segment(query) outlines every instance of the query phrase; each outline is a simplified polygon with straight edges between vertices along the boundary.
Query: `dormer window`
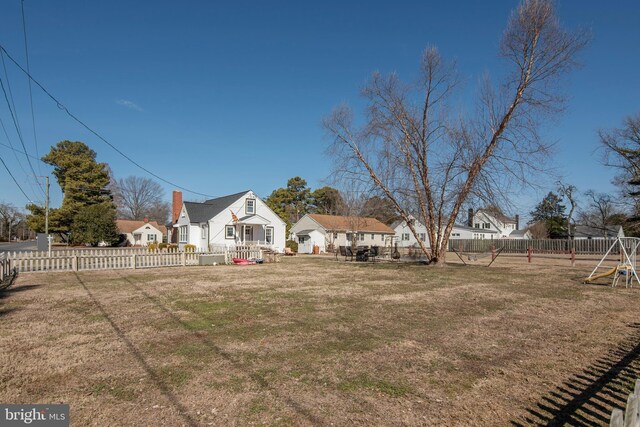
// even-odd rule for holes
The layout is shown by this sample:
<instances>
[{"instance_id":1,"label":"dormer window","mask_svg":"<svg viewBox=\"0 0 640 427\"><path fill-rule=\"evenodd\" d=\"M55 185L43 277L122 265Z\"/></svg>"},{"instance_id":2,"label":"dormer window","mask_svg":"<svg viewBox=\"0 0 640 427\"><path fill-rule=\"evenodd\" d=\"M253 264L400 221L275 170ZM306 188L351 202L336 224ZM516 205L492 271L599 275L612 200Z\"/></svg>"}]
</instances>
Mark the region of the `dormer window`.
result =
<instances>
[{"instance_id":1,"label":"dormer window","mask_svg":"<svg viewBox=\"0 0 640 427\"><path fill-rule=\"evenodd\" d=\"M245 214L250 215L256 214L255 213L256 205L256 201L255 199L251 199L247 198L245 202Z\"/></svg>"}]
</instances>

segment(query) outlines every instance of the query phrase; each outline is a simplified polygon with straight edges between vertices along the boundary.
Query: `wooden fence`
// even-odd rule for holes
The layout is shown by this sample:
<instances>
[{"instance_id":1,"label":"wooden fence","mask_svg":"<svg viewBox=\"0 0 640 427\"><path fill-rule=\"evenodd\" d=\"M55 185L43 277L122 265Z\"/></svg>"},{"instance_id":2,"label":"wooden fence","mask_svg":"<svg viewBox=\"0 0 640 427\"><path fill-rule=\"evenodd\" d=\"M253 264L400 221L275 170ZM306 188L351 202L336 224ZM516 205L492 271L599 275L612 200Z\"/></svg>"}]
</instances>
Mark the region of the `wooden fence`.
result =
<instances>
[{"instance_id":1,"label":"wooden fence","mask_svg":"<svg viewBox=\"0 0 640 427\"><path fill-rule=\"evenodd\" d=\"M206 251L191 252L166 251L142 249L109 249L87 250L54 250L49 257L48 252L17 252L6 254L1 254L0 266L6 265L6 275L13 266L20 272L86 271L91 270L134 269L199 265L201 255L218 255L223 257L225 263L231 263L233 258L263 258L263 249L253 246L218 246ZM1 263L1 259L5 259L5 264ZM5 275L3 266L2 270Z\"/></svg>"},{"instance_id":2,"label":"wooden fence","mask_svg":"<svg viewBox=\"0 0 640 427\"><path fill-rule=\"evenodd\" d=\"M620 409L614 409L611 414L610 427L640 427L640 379L636 380L636 381L633 393L629 395L627 402L626 408L624 412Z\"/></svg>"},{"instance_id":3,"label":"wooden fence","mask_svg":"<svg viewBox=\"0 0 640 427\"><path fill-rule=\"evenodd\" d=\"M579 239L575 240L563 239L534 239L530 240L520 239L498 239L494 240L480 239L451 239L449 242L448 250L469 253L478 253L489 252L493 248L498 249L503 248L502 253L511 253L526 254L530 246L533 253L566 254L570 253L574 248L576 254L605 254L616 239Z\"/></svg>"}]
</instances>

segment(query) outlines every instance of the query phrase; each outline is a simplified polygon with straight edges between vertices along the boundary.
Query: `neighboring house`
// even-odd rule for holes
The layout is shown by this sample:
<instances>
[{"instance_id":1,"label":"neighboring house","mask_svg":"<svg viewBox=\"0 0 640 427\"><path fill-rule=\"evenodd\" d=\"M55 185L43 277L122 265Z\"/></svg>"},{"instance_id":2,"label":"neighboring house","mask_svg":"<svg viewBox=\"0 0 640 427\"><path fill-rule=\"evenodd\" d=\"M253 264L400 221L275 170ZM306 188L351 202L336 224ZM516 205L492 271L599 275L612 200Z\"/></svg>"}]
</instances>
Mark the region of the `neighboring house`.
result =
<instances>
[{"instance_id":1,"label":"neighboring house","mask_svg":"<svg viewBox=\"0 0 640 427\"><path fill-rule=\"evenodd\" d=\"M291 238L298 241L298 253L312 253L314 245L318 247L321 254L339 246L389 246L395 234L394 230L375 218L351 216L340 216L316 214L307 214L291 227Z\"/></svg>"},{"instance_id":2,"label":"neighboring house","mask_svg":"<svg viewBox=\"0 0 640 427\"><path fill-rule=\"evenodd\" d=\"M450 240L465 239L498 239L498 232L494 230L488 229L481 229L474 227L467 226L458 224L454 224L451 231Z\"/></svg>"},{"instance_id":3,"label":"neighboring house","mask_svg":"<svg viewBox=\"0 0 640 427\"><path fill-rule=\"evenodd\" d=\"M495 232L495 238L506 238L510 236L513 231L519 230L519 215L516 215L514 219L497 212L485 209L480 209L474 213L473 209L469 209L467 226L480 230L483 232L491 231ZM513 237L519 236L520 232Z\"/></svg>"},{"instance_id":4,"label":"neighboring house","mask_svg":"<svg viewBox=\"0 0 640 427\"><path fill-rule=\"evenodd\" d=\"M454 224L449 238L453 240L460 239L497 239L498 233L490 229L480 229L473 227L466 226L458 224ZM395 232L395 242L397 242L399 247L404 247L419 246L418 241L411 231L405 221L398 221L391 225ZM420 240L426 243L426 247L430 247L429 237L425 226L414 218L412 217L416 231Z\"/></svg>"},{"instance_id":5,"label":"neighboring house","mask_svg":"<svg viewBox=\"0 0 640 427\"><path fill-rule=\"evenodd\" d=\"M393 223L391 226L395 233L394 243L397 243L398 247L408 247L419 246L418 241L412 232L405 220L400 220ZM424 225L412 216L411 215L411 220L420 240L426 243L427 247L429 247L429 238L427 232L426 226Z\"/></svg>"},{"instance_id":6,"label":"neighboring house","mask_svg":"<svg viewBox=\"0 0 640 427\"><path fill-rule=\"evenodd\" d=\"M573 229L574 239L615 239L618 235L621 226L612 226L604 228L598 228L585 225L576 225Z\"/></svg>"},{"instance_id":7,"label":"neighboring house","mask_svg":"<svg viewBox=\"0 0 640 427\"><path fill-rule=\"evenodd\" d=\"M119 233L125 235L129 245L134 246L146 246L151 243L155 242L160 243L164 241L165 236L167 236L167 228L163 225L159 225L156 221L140 220L132 220L118 219L116 222Z\"/></svg>"},{"instance_id":8,"label":"neighboring house","mask_svg":"<svg viewBox=\"0 0 640 427\"><path fill-rule=\"evenodd\" d=\"M257 244L270 247L279 252L284 251L286 223L280 218L259 198L251 190L200 202L182 202L182 193L174 190L172 215L173 227L178 232L173 235L181 249L185 244L192 244L199 250L208 250L211 245Z\"/></svg>"},{"instance_id":9,"label":"neighboring house","mask_svg":"<svg viewBox=\"0 0 640 427\"><path fill-rule=\"evenodd\" d=\"M516 230L512 231L508 237L510 239L518 239L529 240L533 239L533 236L529 229L525 229L523 230Z\"/></svg>"}]
</instances>

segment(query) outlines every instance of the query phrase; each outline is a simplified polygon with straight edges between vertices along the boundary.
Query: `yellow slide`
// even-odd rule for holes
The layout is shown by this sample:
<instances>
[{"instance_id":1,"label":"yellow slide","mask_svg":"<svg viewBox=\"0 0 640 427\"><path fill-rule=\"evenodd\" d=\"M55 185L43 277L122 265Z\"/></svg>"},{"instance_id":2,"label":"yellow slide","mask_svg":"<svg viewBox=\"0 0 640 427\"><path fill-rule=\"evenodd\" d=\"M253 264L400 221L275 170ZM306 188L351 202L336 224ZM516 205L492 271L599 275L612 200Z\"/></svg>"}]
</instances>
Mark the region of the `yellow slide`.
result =
<instances>
[{"instance_id":1,"label":"yellow slide","mask_svg":"<svg viewBox=\"0 0 640 427\"><path fill-rule=\"evenodd\" d=\"M587 284L592 282L600 278L610 276L616 273L617 269L617 267L613 267L612 269L608 270L605 272L595 275L584 280L584 283Z\"/></svg>"}]
</instances>

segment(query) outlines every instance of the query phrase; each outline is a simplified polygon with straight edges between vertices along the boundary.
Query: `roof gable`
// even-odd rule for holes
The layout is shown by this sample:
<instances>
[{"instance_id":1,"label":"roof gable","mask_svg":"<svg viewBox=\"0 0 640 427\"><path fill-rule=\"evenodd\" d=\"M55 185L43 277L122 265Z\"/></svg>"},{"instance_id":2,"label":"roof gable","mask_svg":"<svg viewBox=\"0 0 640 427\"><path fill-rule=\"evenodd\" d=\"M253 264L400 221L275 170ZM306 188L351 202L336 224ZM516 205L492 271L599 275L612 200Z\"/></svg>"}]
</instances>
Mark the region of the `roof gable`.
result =
<instances>
[{"instance_id":1,"label":"roof gable","mask_svg":"<svg viewBox=\"0 0 640 427\"><path fill-rule=\"evenodd\" d=\"M187 210L190 222L197 223L201 223L206 222L213 218L221 212L225 210L236 201L246 194L250 192L250 190L245 191L213 199L209 199L202 203L194 202L184 202L185 209Z\"/></svg>"},{"instance_id":2,"label":"roof gable","mask_svg":"<svg viewBox=\"0 0 640 427\"><path fill-rule=\"evenodd\" d=\"M149 225L161 232L161 233L166 234L167 230L164 225L160 225L155 221L149 221L135 220L117 219L116 224L118 229L121 234L125 234L132 233L137 230L144 227L145 225Z\"/></svg>"}]
</instances>

